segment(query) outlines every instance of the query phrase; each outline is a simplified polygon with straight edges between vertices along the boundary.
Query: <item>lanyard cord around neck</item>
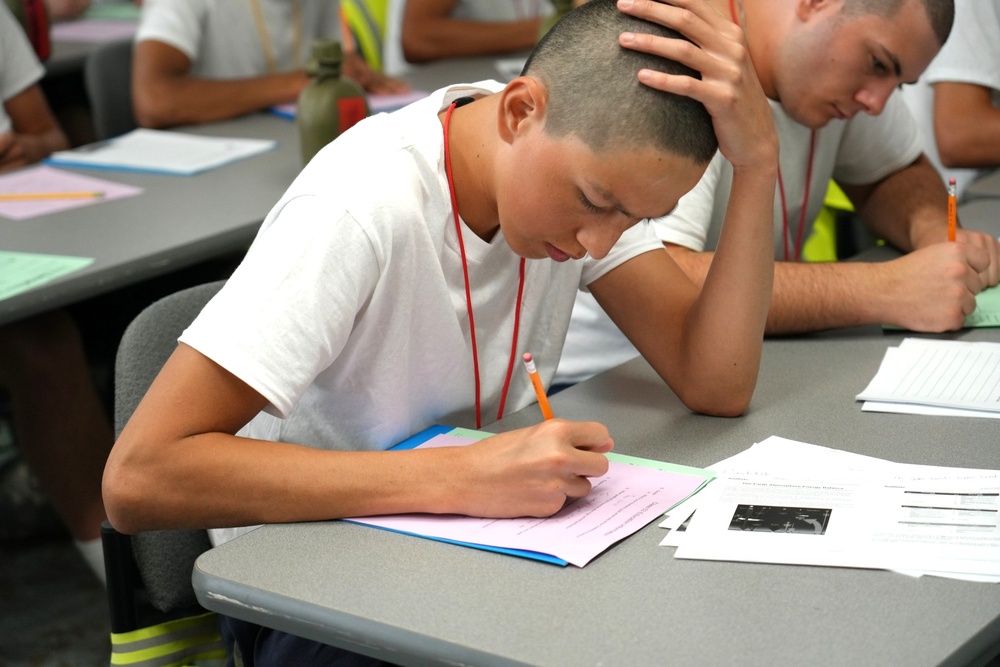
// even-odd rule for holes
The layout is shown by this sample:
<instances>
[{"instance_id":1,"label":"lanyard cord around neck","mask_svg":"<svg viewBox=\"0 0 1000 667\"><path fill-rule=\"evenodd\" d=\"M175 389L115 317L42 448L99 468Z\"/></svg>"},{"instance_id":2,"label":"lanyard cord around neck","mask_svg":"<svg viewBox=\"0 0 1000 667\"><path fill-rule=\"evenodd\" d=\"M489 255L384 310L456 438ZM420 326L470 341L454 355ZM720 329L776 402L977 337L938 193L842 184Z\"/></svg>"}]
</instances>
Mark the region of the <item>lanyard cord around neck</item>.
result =
<instances>
[{"instance_id":1,"label":"lanyard cord around neck","mask_svg":"<svg viewBox=\"0 0 1000 667\"><path fill-rule=\"evenodd\" d=\"M810 191L816 139L816 130L810 130L810 145L806 168L806 177L803 198L795 241L794 251L791 257L792 261L799 261L803 242L805 217L807 212ZM790 231L788 216L788 210L780 163L778 169L778 184L782 207L783 261L789 261L790 257L789 251ZM741 0L739 4L739 16L737 15L736 0L729 0L729 4L732 20L746 32L745 17Z\"/></svg>"},{"instance_id":2,"label":"lanyard cord around neck","mask_svg":"<svg viewBox=\"0 0 1000 667\"><path fill-rule=\"evenodd\" d=\"M451 104L446 113L443 125L443 133L445 165L454 222L461 256L465 288L466 300L469 323L475 382L475 396L476 428L482 427L480 376L476 334L467 259L459 216L451 162L449 135L450 120L453 110L461 104L457 101ZM522 256L519 267L519 283L515 306L513 333L510 358L498 408L497 420L502 418L506 399L515 364L525 273L525 260Z\"/></svg>"},{"instance_id":3,"label":"lanyard cord around neck","mask_svg":"<svg viewBox=\"0 0 1000 667\"><path fill-rule=\"evenodd\" d=\"M260 0L250 0L254 19L266 60L268 73L273 74L277 72L277 63L274 50L263 14ZM297 0L293 0L292 7L293 54L292 55L295 69L301 68L302 28L301 3Z\"/></svg>"}]
</instances>

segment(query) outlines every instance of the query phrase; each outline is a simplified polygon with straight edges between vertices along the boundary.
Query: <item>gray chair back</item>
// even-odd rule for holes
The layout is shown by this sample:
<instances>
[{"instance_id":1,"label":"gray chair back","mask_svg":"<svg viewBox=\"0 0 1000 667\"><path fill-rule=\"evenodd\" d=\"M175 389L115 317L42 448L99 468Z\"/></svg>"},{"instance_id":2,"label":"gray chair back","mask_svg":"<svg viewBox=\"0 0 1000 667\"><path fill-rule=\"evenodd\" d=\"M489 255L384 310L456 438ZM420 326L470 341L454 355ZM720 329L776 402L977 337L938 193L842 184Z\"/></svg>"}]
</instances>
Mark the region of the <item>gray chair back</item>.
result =
<instances>
[{"instance_id":1,"label":"gray chair back","mask_svg":"<svg viewBox=\"0 0 1000 667\"><path fill-rule=\"evenodd\" d=\"M84 65L84 84L90 103L95 136L99 141L118 136L137 128L137 123L133 113L131 76L133 44L131 39L104 44L88 55Z\"/></svg>"},{"instance_id":2,"label":"gray chair back","mask_svg":"<svg viewBox=\"0 0 1000 667\"><path fill-rule=\"evenodd\" d=\"M118 349L115 372L115 433L117 437L167 359L176 347L178 337L226 281L218 281L189 288L168 296L150 305L137 316L125 331ZM132 553L150 603L160 611L168 611L197 603L190 579L194 560L211 546L206 530L165 530L140 533L131 536ZM109 571L109 589L112 576Z\"/></svg>"}]
</instances>

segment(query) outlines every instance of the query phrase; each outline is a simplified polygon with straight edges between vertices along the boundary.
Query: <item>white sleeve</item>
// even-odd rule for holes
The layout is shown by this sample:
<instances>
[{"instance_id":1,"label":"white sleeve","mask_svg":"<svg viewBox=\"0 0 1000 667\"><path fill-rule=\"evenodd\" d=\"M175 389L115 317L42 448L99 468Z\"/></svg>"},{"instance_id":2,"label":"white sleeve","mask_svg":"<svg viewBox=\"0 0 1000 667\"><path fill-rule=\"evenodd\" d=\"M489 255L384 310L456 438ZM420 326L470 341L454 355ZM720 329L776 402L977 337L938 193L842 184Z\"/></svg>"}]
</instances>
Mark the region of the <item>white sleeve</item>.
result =
<instances>
[{"instance_id":1,"label":"white sleeve","mask_svg":"<svg viewBox=\"0 0 1000 667\"><path fill-rule=\"evenodd\" d=\"M44 69L38 60L23 30L7 6L0 2L0 97L4 103L40 80L44 74Z\"/></svg>"},{"instance_id":2,"label":"white sleeve","mask_svg":"<svg viewBox=\"0 0 1000 667\"><path fill-rule=\"evenodd\" d=\"M955 20L952 31L947 41L924 74L924 79L930 83L949 81L977 84L1000 91L1000 3L995 0L968 0L955 3Z\"/></svg>"},{"instance_id":3,"label":"white sleeve","mask_svg":"<svg viewBox=\"0 0 1000 667\"><path fill-rule=\"evenodd\" d=\"M651 221L660 242L678 245L700 253L706 249L708 236L711 226L719 182L725 158L717 152L702 178L693 189L679 200L677 207L671 214Z\"/></svg>"},{"instance_id":4,"label":"white sleeve","mask_svg":"<svg viewBox=\"0 0 1000 667\"><path fill-rule=\"evenodd\" d=\"M379 278L379 266L369 237L349 214L332 211L328 200L315 196L296 196L272 213L240 266L180 339L247 383L269 401L267 412L286 418L312 381L338 357L351 333L357 315L372 294Z\"/></svg>"},{"instance_id":5,"label":"white sleeve","mask_svg":"<svg viewBox=\"0 0 1000 667\"><path fill-rule=\"evenodd\" d=\"M876 116L859 114L849 121L841 141L833 174L835 180L848 184L872 184L909 165L919 157L923 151L921 136L916 122L903 98L901 91L896 90L890 96L882 113Z\"/></svg>"},{"instance_id":6,"label":"white sleeve","mask_svg":"<svg viewBox=\"0 0 1000 667\"><path fill-rule=\"evenodd\" d=\"M179 50L194 62L197 58L205 19L210 9L208 5L209 0L144 0L142 8L141 18L135 39L136 43L148 40L156 40L167 44ZM223 0L230 3L234 0Z\"/></svg>"}]
</instances>

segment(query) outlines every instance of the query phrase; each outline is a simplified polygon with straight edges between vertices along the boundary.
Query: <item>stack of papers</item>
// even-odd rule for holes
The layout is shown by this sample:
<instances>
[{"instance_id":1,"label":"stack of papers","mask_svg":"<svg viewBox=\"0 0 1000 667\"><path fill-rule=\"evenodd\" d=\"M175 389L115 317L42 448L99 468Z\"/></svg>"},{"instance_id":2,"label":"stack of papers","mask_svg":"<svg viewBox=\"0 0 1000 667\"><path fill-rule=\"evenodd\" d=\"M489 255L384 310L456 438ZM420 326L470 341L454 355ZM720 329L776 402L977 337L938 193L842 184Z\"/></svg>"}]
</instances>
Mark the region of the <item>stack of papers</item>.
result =
<instances>
[{"instance_id":1,"label":"stack of papers","mask_svg":"<svg viewBox=\"0 0 1000 667\"><path fill-rule=\"evenodd\" d=\"M179 175L192 175L271 150L278 144L274 140L210 137L171 131L153 130L141 128L112 139L54 153L45 161L49 164L60 166L133 171Z\"/></svg>"},{"instance_id":2,"label":"stack of papers","mask_svg":"<svg viewBox=\"0 0 1000 667\"><path fill-rule=\"evenodd\" d=\"M661 526L670 530L661 544L677 547L676 558L889 569L914 576L927 575L1000 583L1000 471L902 464L772 436L739 454L709 468L719 475L706 489L671 510Z\"/></svg>"},{"instance_id":3,"label":"stack of papers","mask_svg":"<svg viewBox=\"0 0 1000 667\"><path fill-rule=\"evenodd\" d=\"M856 398L865 402L863 409L869 411L1000 418L1000 343L905 338L899 346L889 348L874 379Z\"/></svg>"},{"instance_id":4,"label":"stack of papers","mask_svg":"<svg viewBox=\"0 0 1000 667\"><path fill-rule=\"evenodd\" d=\"M607 475L591 479L592 491L586 497L568 502L558 513L546 518L489 519L454 515L410 514L347 519L352 522L441 541L540 560L560 565L571 564L582 567L615 543L634 533L701 488L712 478L713 474L703 470L609 453L610 465ZM434 427L397 446L402 449L468 445L493 434L463 429Z\"/></svg>"}]
</instances>

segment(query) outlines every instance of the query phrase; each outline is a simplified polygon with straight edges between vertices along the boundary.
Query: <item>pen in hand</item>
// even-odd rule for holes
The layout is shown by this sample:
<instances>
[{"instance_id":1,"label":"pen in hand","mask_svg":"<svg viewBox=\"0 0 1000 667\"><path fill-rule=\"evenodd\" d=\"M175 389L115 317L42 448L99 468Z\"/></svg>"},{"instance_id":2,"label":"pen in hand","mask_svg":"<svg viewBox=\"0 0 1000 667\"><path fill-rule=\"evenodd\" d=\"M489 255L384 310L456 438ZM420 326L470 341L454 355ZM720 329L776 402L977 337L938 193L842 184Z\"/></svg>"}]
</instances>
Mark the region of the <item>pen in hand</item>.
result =
<instances>
[{"instance_id":1,"label":"pen in hand","mask_svg":"<svg viewBox=\"0 0 1000 667\"><path fill-rule=\"evenodd\" d=\"M531 353L524 353L523 358L524 363L530 378L538 400L538 402L545 420L552 419L554 416L551 409L543 386L532 357Z\"/></svg>"},{"instance_id":2,"label":"pen in hand","mask_svg":"<svg viewBox=\"0 0 1000 667\"><path fill-rule=\"evenodd\" d=\"M953 177L948 179L948 240L953 243L956 240L957 220L956 181Z\"/></svg>"}]
</instances>

